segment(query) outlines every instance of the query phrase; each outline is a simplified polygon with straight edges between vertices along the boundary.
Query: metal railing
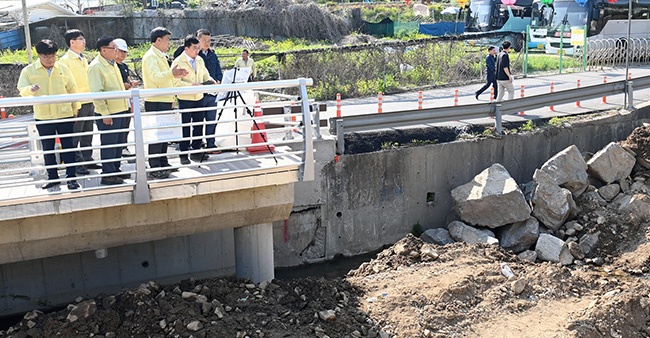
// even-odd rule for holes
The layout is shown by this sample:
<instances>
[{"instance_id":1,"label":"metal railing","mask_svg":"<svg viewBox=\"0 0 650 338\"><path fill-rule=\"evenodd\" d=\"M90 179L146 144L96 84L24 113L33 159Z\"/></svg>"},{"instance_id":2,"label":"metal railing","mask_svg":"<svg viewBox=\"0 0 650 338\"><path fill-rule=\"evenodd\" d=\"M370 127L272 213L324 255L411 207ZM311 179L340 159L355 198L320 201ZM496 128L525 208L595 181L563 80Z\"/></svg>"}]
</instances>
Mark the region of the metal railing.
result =
<instances>
[{"instance_id":1,"label":"metal railing","mask_svg":"<svg viewBox=\"0 0 650 338\"><path fill-rule=\"evenodd\" d=\"M380 114L370 114L330 118L330 133L337 135L337 154L345 154L345 133L358 132L389 128L396 128L438 123L494 117L497 135L502 133L502 115L516 113L556 105L623 93L627 92L627 106L632 108L633 96L633 89L642 89L650 87L650 76L644 76L628 81L624 80L560 91L499 102L482 103L458 106L439 107L419 110L410 110L394 112L387 112Z\"/></svg>"},{"instance_id":2,"label":"metal railing","mask_svg":"<svg viewBox=\"0 0 650 338\"><path fill-rule=\"evenodd\" d=\"M623 38L617 39L610 38L606 39L591 40L587 42L587 65L591 67L601 68L612 67L619 65L624 65L626 61L626 54L629 50L630 55L630 63L643 64L650 62L650 39L644 38L633 38L629 40L629 49L628 48L628 40ZM579 53L575 56L581 58L583 54Z\"/></svg>"},{"instance_id":3,"label":"metal railing","mask_svg":"<svg viewBox=\"0 0 650 338\"><path fill-rule=\"evenodd\" d=\"M133 124L123 129L85 132L50 136L40 136L36 126L63 120L5 119L0 124L0 206L21 203L21 198L33 199L41 197L74 198L82 196L84 192L96 194L112 191L133 191L133 203L150 203L150 184L159 183L164 185L185 184L189 176L180 174L164 179L150 174L161 170L192 169L189 173L193 181L214 180L240 174L254 173L263 169L286 170L297 167L300 180L309 181L314 179L314 158L313 135L320 135L313 130L318 127L318 112L312 113L306 87L314 84L311 79L301 79L290 80L159 89L134 89L125 91L29 97L0 98L0 107L12 107L71 102L85 102L93 100L129 99L132 107L131 114ZM299 87L301 112L282 116L254 116L255 104L254 99L243 103L244 97L239 95L240 99L223 101L216 107L205 107L192 109L145 112L143 100L149 97L202 93L251 93L256 90ZM72 163L58 163L52 166L44 166L44 154L60 155L68 150L64 149L45 151L41 148L41 140L94 135L94 144L89 147L74 148L73 151L89 150L94 151L95 160ZM147 154L147 145L158 143L173 143L198 139L193 136L182 138L181 128L198 126L202 129L212 124L218 129L214 136L218 144L215 148L184 151L170 149L166 154ZM46 169L61 170L73 166L99 164L121 161L123 169L120 175L130 175L134 180L127 179L120 185L101 185L101 179L116 174L91 171L88 175L47 180ZM215 110L219 113L217 120L181 124L181 113ZM136 151L133 158L101 159L98 150L116 147L127 147ZM108 145L99 145L100 135L125 132L130 134L127 142ZM55 189L42 190L41 185L52 182L64 183L77 180L82 186L77 190ZM177 165L176 158L197 154L203 156L207 150L217 154L204 160ZM167 155L172 162L167 168L147 168L147 160ZM259 134L262 140L253 145L267 149L254 156L245 150L251 145L246 139L260 139ZM86 117L65 119L74 122L99 120L105 116ZM265 122L272 122L281 127L273 129L249 128L253 125L260 127ZM296 136L289 139L285 136L295 131ZM160 126L161 120L175 121ZM200 139L207 138L204 132ZM161 138L161 133L170 135Z\"/></svg>"}]
</instances>

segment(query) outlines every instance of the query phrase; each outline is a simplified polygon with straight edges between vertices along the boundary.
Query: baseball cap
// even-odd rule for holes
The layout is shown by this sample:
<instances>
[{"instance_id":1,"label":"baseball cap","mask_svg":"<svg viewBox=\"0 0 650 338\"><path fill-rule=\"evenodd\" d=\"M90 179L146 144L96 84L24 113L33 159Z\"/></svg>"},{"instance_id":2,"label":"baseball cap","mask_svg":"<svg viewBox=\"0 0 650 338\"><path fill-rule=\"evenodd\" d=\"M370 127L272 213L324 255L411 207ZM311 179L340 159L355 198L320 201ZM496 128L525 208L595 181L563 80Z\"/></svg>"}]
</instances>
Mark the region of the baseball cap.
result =
<instances>
[{"instance_id":1,"label":"baseball cap","mask_svg":"<svg viewBox=\"0 0 650 338\"><path fill-rule=\"evenodd\" d=\"M124 39L118 38L119 39L115 39L114 41L117 47L117 49L123 51L128 52L128 47L126 42Z\"/></svg>"}]
</instances>

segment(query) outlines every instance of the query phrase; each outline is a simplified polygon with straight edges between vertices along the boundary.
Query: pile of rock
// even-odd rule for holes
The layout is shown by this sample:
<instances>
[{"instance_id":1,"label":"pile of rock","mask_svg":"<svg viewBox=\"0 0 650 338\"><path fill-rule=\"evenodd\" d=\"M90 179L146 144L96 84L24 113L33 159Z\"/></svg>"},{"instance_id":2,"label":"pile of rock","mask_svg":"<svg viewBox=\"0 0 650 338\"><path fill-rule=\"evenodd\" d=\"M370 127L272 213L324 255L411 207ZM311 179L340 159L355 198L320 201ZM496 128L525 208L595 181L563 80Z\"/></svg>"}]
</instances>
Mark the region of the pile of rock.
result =
<instances>
[{"instance_id":1,"label":"pile of rock","mask_svg":"<svg viewBox=\"0 0 650 338\"><path fill-rule=\"evenodd\" d=\"M495 164L481 172L472 181L451 190L455 211L460 220L451 222L446 229L429 229L420 237L427 242L443 245L456 241L494 244L518 254L520 258L532 261L538 260L556 262L566 265L582 262L599 262L588 258L599 242L600 231L597 226L609 221L608 216L625 214L628 218L641 222L650 221L650 199L644 177L637 177L633 180L628 179L638 161L634 151L612 142L595 154L583 156L575 145L568 147L551 158L534 173L532 181L519 186L501 164ZM586 216L576 218L583 209L595 210L605 210L593 219Z\"/></svg>"}]
</instances>

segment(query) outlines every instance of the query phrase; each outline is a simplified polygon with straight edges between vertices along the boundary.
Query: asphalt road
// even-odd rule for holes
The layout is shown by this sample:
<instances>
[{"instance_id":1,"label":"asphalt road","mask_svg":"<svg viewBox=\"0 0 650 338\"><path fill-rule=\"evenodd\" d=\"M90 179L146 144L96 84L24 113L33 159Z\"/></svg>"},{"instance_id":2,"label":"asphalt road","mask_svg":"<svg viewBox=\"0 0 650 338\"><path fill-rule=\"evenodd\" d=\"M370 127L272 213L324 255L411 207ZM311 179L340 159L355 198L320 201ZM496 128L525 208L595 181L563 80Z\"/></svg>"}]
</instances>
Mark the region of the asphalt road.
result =
<instances>
[{"instance_id":1,"label":"asphalt road","mask_svg":"<svg viewBox=\"0 0 650 338\"><path fill-rule=\"evenodd\" d=\"M576 88L578 78L582 87L593 85L602 84L605 76L608 82L621 80L625 79L625 67L577 73L529 76L525 78L516 76L514 81L515 93L515 99L520 98L520 89L523 84L525 96L540 95L550 93L550 85L554 81L554 91ZM556 116L563 116L607 109L616 109L624 106L624 94L607 97L607 104L602 103L602 98L581 101L581 108L573 104L555 105L555 113L547 107L526 112L522 115L504 115L503 122L514 122L536 118L548 118ZM481 102L489 103L490 94L488 90L483 93L477 102L474 96L475 91L481 87L482 83L457 87L447 87L423 91L423 108L453 106L455 90L459 91L459 105ZM383 112L390 112L417 109L418 105L418 91L383 96ZM342 100L342 116L373 114L377 113L377 96L372 97L356 98ZM636 105L650 100L650 89L634 90L634 104ZM326 101L328 108L326 113L321 113L321 119L328 119L336 116L336 101ZM644 67L631 67L632 80L636 77L650 75L650 66ZM485 119L462 121L468 123L491 123L495 120Z\"/></svg>"}]
</instances>

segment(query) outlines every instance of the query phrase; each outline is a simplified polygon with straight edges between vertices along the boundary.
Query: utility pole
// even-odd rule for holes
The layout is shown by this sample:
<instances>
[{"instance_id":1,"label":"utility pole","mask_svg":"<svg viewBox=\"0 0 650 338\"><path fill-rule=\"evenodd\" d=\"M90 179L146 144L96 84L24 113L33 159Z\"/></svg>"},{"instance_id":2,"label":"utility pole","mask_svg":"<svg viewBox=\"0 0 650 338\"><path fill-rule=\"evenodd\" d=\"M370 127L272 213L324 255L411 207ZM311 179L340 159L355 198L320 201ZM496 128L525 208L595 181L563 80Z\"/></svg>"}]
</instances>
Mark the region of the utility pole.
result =
<instances>
[{"instance_id":1,"label":"utility pole","mask_svg":"<svg viewBox=\"0 0 650 338\"><path fill-rule=\"evenodd\" d=\"M28 64L32 64L32 49L30 33L29 24L29 18L27 10L26 1L27 0L22 0L23 17L24 31L26 46L27 55L28 59Z\"/></svg>"}]
</instances>

